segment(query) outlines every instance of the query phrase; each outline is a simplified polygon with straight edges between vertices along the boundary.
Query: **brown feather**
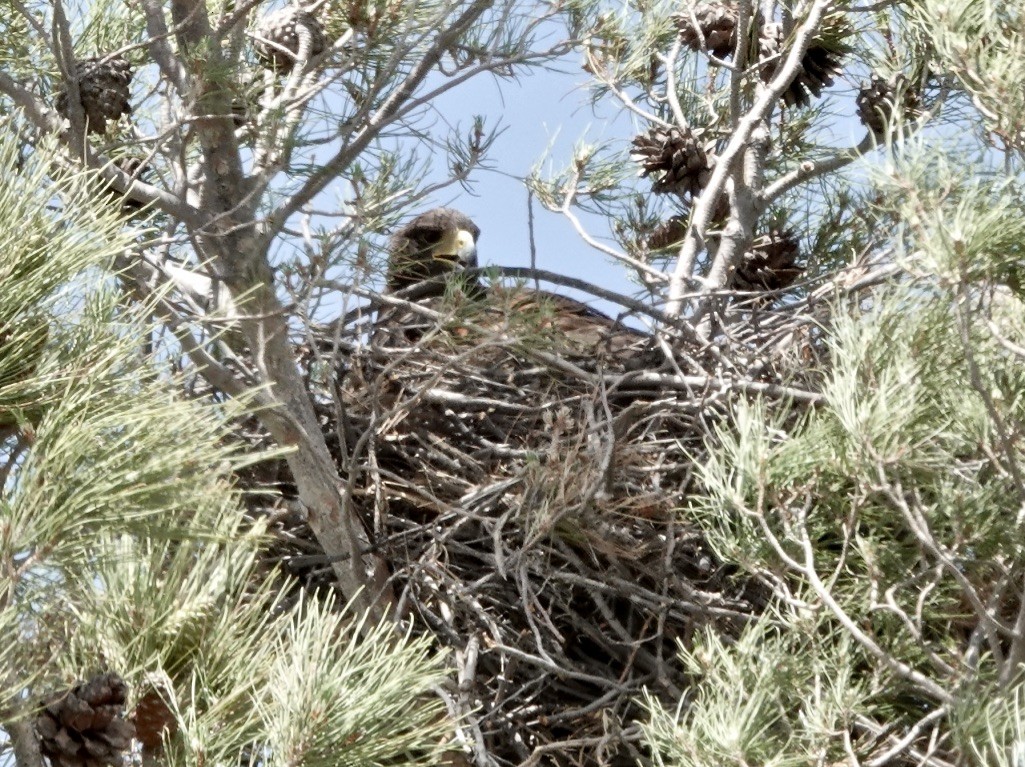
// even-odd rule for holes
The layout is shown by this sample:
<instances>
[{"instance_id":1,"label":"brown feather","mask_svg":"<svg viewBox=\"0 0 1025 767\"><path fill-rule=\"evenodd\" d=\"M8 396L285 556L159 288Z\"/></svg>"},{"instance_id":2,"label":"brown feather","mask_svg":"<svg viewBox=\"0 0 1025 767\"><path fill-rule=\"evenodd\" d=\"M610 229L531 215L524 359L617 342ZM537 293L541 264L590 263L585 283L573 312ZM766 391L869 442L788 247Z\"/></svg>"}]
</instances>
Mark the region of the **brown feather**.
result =
<instances>
[{"instance_id":1,"label":"brown feather","mask_svg":"<svg viewBox=\"0 0 1025 767\"><path fill-rule=\"evenodd\" d=\"M651 358L653 346L651 336L635 330L575 299L554 293L521 287L485 286L475 277L459 278L459 264L434 257L433 247L446 236L460 229L472 233L475 243L481 232L469 217L451 208L438 208L417 216L399 230L391 239L387 293L394 293L431 283L426 294L417 290L416 305L440 314L449 340L483 340L480 335L512 337L539 350L565 357L579 364L610 363L623 369L638 369ZM439 321L415 310L398 307L382 310L373 338L373 344L394 347L417 343L429 332L438 328Z\"/></svg>"},{"instance_id":2,"label":"brown feather","mask_svg":"<svg viewBox=\"0 0 1025 767\"><path fill-rule=\"evenodd\" d=\"M444 280L439 279L456 270L457 263L433 258L432 248L446 237L461 229L471 233L475 242L479 239L480 230L470 218L458 211L448 208L435 208L414 218L394 234L389 245L389 265L387 285L387 292L395 292L429 280L438 279L439 287L443 290ZM474 263L462 266L477 267Z\"/></svg>"}]
</instances>

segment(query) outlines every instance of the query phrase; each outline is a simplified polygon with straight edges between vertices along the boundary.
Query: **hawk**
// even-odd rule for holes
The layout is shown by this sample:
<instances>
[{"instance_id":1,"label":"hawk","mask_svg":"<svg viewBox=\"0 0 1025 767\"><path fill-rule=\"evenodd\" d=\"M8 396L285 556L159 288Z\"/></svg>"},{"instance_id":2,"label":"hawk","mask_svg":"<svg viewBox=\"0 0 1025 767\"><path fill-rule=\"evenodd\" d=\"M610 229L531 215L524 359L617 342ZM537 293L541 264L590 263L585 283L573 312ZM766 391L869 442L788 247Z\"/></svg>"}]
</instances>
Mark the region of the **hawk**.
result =
<instances>
[{"instance_id":1,"label":"hawk","mask_svg":"<svg viewBox=\"0 0 1025 767\"><path fill-rule=\"evenodd\" d=\"M477 242L480 236L480 229L467 215L450 208L437 208L414 217L392 237L389 248L388 274L386 292L393 293L424 284L431 284L442 289L450 276L464 270L477 268Z\"/></svg>"},{"instance_id":2,"label":"hawk","mask_svg":"<svg viewBox=\"0 0 1025 767\"><path fill-rule=\"evenodd\" d=\"M456 292L473 307L468 313L476 326L494 330L535 331L546 341L547 350L557 353L628 363L650 349L650 337L619 322L580 301L555 293L521 287L486 286L481 282L478 270L477 244L482 231L465 213L449 208L435 208L415 217L396 232L390 241L386 294L408 299L429 310L443 306L445 298ZM393 338L398 329L407 341L416 341L434 322L410 310L384 310L377 326L386 333L374 339Z\"/></svg>"}]
</instances>

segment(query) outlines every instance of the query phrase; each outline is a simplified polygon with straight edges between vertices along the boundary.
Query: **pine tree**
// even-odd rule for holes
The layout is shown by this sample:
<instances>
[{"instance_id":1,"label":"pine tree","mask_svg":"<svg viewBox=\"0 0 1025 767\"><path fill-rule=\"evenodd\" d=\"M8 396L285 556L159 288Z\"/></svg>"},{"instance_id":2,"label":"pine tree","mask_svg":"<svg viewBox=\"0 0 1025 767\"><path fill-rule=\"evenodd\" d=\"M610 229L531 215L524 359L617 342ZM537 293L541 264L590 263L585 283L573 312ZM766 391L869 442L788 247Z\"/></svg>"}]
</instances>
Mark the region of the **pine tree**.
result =
<instances>
[{"instance_id":1,"label":"pine tree","mask_svg":"<svg viewBox=\"0 0 1025 767\"><path fill-rule=\"evenodd\" d=\"M1023 597L1021 449L1022 257L1023 47L1021 2L913 2L866 7L843 4L695 3L677 11L639 3L612 17L593 7L590 67L601 95L620 100L643 124L633 146L647 148L655 136L701 136L704 155L691 177L682 162L656 166L651 153L636 153L638 184L597 185L622 173L621 154L590 152L566 175L535 182L552 207L561 207L596 187L601 193L580 199L619 220L623 255L663 269L667 313L683 317L740 381L773 376L792 390L731 398L693 453L697 481L679 514L699 527L718 561L737 569L764 588L761 609L736 633L705 628L682 647L681 662L693 683L680 699L650 694L645 735L654 764L694 766L772 764L1013 765L1025 751L1021 710ZM669 253L648 251L645 233L681 217L688 224ZM856 135L846 149L822 145L829 133Z\"/></svg>"},{"instance_id":2,"label":"pine tree","mask_svg":"<svg viewBox=\"0 0 1025 767\"><path fill-rule=\"evenodd\" d=\"M0 669L3 727L22 767L120 765L139 759L154 764L249 763L435 763L448 731L442 706L428 690L442 678L438 659L423 639L406 641L385 624L372 624L348 612L289 600L290 585L279 571L259 565L268 543L264 526L247 522L232 474L258 457L238 450L232 439L230 412L187 399L163 360L144 351L155 302L132 305L109 275L119 257L134 243L109 192L92 172L58 169L59 146L46 140L20 160L16 121L6 120L0 133L0 166L8 169L0 196L0 274L5 289L0 293L0 414L3 423L0 559Z\"/></svg>"},{"instance_id":3,"label":"pine tree","mask_svg":"<svg viewBox=\"0 0 1025 767\"><path fill-rule=\"evenodd\" d=\"M882 3L574 0L565 4L319 0L290 4L90 0L79 4L17 2L0 7L0 99L6 188L1 191L0 434L5 439L5 723L21 765L119 762L129 750L150 763L220 763L712 765L1017 765L1025 752L1021 711L1025 621L1021 534L1025 495L1020 443L1023 338L1021 158L1025 145L1025 59L1021 0L886 0ZM593 99L628 113L635 129L618 143L582 144L560 171L526 180L534 199L572 222L584 246L621 264L634 286L617 295L570 275L495 269L484 275L488 304L457 280L429 305L414 293L381 293L387 238L430 192L469 180L490 162L494 135L480 115L442 135L431 115L432 100L476 76L519 77L578 55ZM582 289L617 304L633 329L589 338L584 309L569 333L558 298L526 303L501 275ZM395 315L412 319L399 334L378 332ZM438 185L426 179L431 160L449 170Z\"/></svg>"}]
</instances>

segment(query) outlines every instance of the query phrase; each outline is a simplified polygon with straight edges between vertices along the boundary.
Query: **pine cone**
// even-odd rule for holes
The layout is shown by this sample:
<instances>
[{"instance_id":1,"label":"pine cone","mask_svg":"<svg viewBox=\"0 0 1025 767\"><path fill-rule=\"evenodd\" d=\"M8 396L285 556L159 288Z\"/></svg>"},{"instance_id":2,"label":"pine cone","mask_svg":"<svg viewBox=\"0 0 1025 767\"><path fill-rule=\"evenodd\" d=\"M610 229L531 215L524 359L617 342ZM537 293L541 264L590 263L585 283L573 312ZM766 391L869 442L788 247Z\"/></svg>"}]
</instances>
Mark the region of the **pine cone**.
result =
<instances>
[{"instance_id":1,"label":"pine cone","mask_svg":"<svg viewBox=\"0 0 1025 767\"><path fill-rule=\"evenodd\" d=\"M792 285L803 271L803 267L797 266L796 261L800 254L799 242L793 232L774 229L755 240L750 250L745 254L735 273L734 286L742 290L780 290Z\"/></svg>"},{"instance_id":2,"label":"pine cone","mask_svg":"<svg viewBox=\"0 0 1025 767\"><path fill-rule=\"evenodd\" d=\"M818 98L824 88L834 85L834 77L842 72L842 58L851 48L845 41L851 29L842 15L836 15L827 18L819 34L808 47L796 76L781 96L786 107L810 105L812 97ZM763 63L760 70L762 82L769 83L786 57L784 30L780 23L763 24L759 39L759 57Z\"/></svg>"},{"instance_id":3,"label":"pine cone","mask_svg":"<svg viewBox=\"0 0 1025 767\"><path fill-rule=\"evenodd\" d=\"M677 26L681 43L696 51L703 47L715 57L723 58L732 54L736 45L737 9L735 3L709 2L696 7L693 12L693 18L690 12L675 13L673 18ZM694 28L694 18L698 19L698 27Z\"/></svg>"},{"instance_id":4,"label":"pine cone","mask_svg":"<svg viewBox=\"0 0 1025 767\"><path fill-rule=\"evenodd\" d=\"M139 699L133 715L137 738L144 748L151 750L159 748L163 743L165 737L174 734L177 730L177 719L158 690L151 689Z\"/></svg>"},{"instance_id":5,"label":"pine cone","mask_svg":"<svg viewBox=\"0 0 1025 767\"><path fill-rule=\"evenodd\" d=\"M261 74L257 73L252 80L240 82L229 86L231 97L231 114L233 123L236 129L255 126L262 111L264 95L264 87Z\"/></svg>"},{"instance_id":6,"label":"pine cone","mask_svg":"<svg viewBox=\"0 0 1025 767\"><path fill-rule=\"evenodd\" d=\"M684 239L687 229L687 219L683 216L673 216L659 224L649 233L645 239L646 248L652 251L661 250L676 246Z\"/></svg>"},{"instance_id":7,"label":"pine cone","mask_svg":"<svg viewBox=\"0 0 1025 767\"><path fill-rule=\"evenodd\" d=\"M316 18L308 12L294 7L286 7L270 14L261 20L256 31L257 39L255 46L258 57L265 68L275 71L289 72L296 63L300 48L300 30L304 30L311 36L311 44L309 54L311 58L321 54L327 47L327 41L322 26Z\"/></svg>"},{"instance_id":8,"label":"pine cone","mask_svg":"<svg viewBox=\"0 0 1025 767\"><path fill-rule=\"evenodd\" d=\"M40 738L40 749L54 767L99 767L109 765L116 767L121 764L135 734L134 726L123 718L127 686L115 673L97 674L90 680L58 695L53 696L36 719L36 728Z\"/></svg>"},{"instance_id":9,"label":"pine cone","mask_svg":"<svg viewBox=\"0 0 1025 767\"><path fill-rule=\"evenodd\" d=\"M710 179L715 162L715 155L699 141L699 137L690 131L684 132L674 127L670 128L654 127L644 134L637 135L632 142L634 148L630 157L641 166L641 177L652 177L652 189L657 193L674 193L684 198L692 198L698 195Z\"/></svg>"},{"instance_id":10,"label":"pine cone","mask_svg":"<svg viewBox=\"0 0 1025 767\"><path fill-rule=\"evenodd\" d=\"M131 66L125 58L119 55L112 58L91 57L76 63L76 75L80 99L85 114L87 133L105 134L108 120L117 121L121 116L132 112L129 87L133 74ZM68 94L65 88L57 96L55 106L59 114L68 117Z\"/></svg>"},{"instance_id":11,"label":"pine cone","mask_svg":"<svg viewBox=\"0 0 1025 767\"><path fill-rule=\"evenodd\" d=\"M879 76L873 75L870 83L861 88L856 101L859 118L864 126L877 135L883 135L893 118L898 92L903 106L902 114L905 119L914 119L920 111L920 102L916 93L906 87L906 78L902 73L888 81Z\"/></svg>"},{"instance_id":12,"label":"pine cone","mask_svg":"<svg viewBox=\"0 0 1025 767\"><path fill-rule=\"evenodd\" d=\"M255 111L247 102L235 98L232 103L231 108L233 125L236 129L241 128L252 121Z\"/></svg>"}]
</instances>

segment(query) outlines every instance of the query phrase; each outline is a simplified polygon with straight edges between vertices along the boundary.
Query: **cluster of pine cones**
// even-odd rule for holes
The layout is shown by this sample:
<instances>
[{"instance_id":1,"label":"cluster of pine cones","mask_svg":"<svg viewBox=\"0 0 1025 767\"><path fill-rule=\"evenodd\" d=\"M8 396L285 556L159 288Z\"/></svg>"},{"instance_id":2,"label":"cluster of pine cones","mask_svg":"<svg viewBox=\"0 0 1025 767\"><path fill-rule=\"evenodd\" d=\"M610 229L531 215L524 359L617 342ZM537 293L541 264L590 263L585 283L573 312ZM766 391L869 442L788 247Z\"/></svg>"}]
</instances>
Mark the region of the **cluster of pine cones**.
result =
<instances>
[{"instance_id":1,"label":"cluster of pine cones","mask_svg":"<svg viewBox=\"0 0 1025 767\"><path fill-rule=\"evenodd\" d=\"M799 72L782 96L785 106L809 106L813 97L818 98L824 88L833 85L835 76L840 73L843 58L851 49L846 40L852 30L842 14L835 13L828 15L822 28L804 54ZM681 43L694 51L703 50L720 59L733 55L737 45L737 3L714 0L699 5L691 11L678 13L674 17ZM778 23L763 23L760 27L757 52L762 82L769 82L776 73L784 52L785 36L783 26Z\"/></svg>"},{"instance_id":2,"label":"cluster of pine cones","mask_svg":"<svg viewBox=\"0 0 1025 767\"><path fill-rule=\"evenodd\" d=\"M135 741L142 749L143 755L157 753L163 746L165 739L177 733L177 721L158 689L152 686L136 702L131 717L125 717L128 686L117 674L108 671L97 674L87 681L50 695L35 718L35 726L42 754L47 757L52 767L122 767Z\"/></svg>"},{"instance_id":3,"label":"cluster of pine cones","mask_svg":"<svg viewBox=\"0 0 1025 767\"><path fill-rule=\"evenodd\" d=\"M675 194L688 204L703 191L709 180L716 161L712 143L703 143L697 133L672 127L655 127L634 138L631 156L641 167L641 176L651 178L654 192ZM793 284L804 269L796 264L801 252L794 232L773 229L756 239L735 270L733 285L739 289L753 291L772 291L781 290ZM651 231L646 238L646 246L651 250L660 250L672 247L684 238L686 227L683 217L675 216ZM721 196L712 215L713 222L724 219L729 213L728 201L725 196Z\"/></svg>"},{"instance_id":4,"label":"cluster of pine cones","mask_svg":"<svg viewBox=\"0 0 1025 767\"><path fill-rule=\"evenodd\" d=\"M651 177L653 192L675 194L688 204L705 188L715 167L714 140L707 140L699 130L657 126L635 137L632 143L631 158L640 165L642 177ZM809 106L812 98L820 96L824 88L832 85L841 68L842 57L850 50L845 38L850 31L843 14L831 14L803 57L800 71L781 96L787 106ZM738 19L737 4L728 0L712 0L674 16L681 43L694 50L704 50L719 60L734 55L738 42ZM784 52L784 28L776 22L761 25L758 42L759 72L763 81L769 82L775 74ZM716 203L713 220L723 217L729 211L724 197Z\"/></svg>"},{"instance_id":5,"label":"cluster of pine cones","mask_svg":"<svg viewBox=\"0 0 1025 767\"><path fill-rule=\"evenodd\" d=\"M704 140L701 129L656 126L634 137L630 156L640 167L640 176L651 179L653 192L675 195L688 205L704 190L716 165L715 142ZM841 74L843 61L852 49L849 38L853 31L843 12L830 11L802 57L800 68L780 97L786 107L808 107ZM688 49L710 53L712 65L736 55L738 46L747 44L739 29L738 3L734 0L708 0L673 16L680 43ZM803 269L796 264L801 252L796 236L789 230L772 229L756 239L735 270L733 286L749 291L780 290L793 285ZM876 75L857 94L857 112L862 123L876 136L884 135L897 117L912 118L921 110L917 95L901 76L887 79ZM761 81L767 83L775 77L787 54L786 35L782 24L755 19L759 31L749 50L749 59L757 63ZM675 216L644 238L649 250L669 248L683 238L685 226L681 217ZM729 212L725 196L718 201L712 220L722 220Z\"/></svg>"},{"instance_id":6,"label":"cluster of pine cones","mask_svg":"<svg viewBox=\"0 0 1025 767\"><path fill-rule=\"evenodd\" d=\"M656 127L634 138L631 156L641 167L641 177L652 177L652 189L657 193L672 193L688 204L703 191L709 180L716 160L711 143L703 143L695 132L681 130L674 127ZM732 284L738 289L748 291L776 291L792 286L804 269L796 264L801 254L797 236L790 230L772 229L755 240L736 268ZM646 248L653 251L675 247L686 234L686 222L683 216L674 216L649 232L645 239ZM720 198L712 215L713 221L724 219L730 210L725 195Z\"/></svg>"},{"instance_id":7,"label":"cluster of pine cones","mask_svg":"<svg viewBox=\"0 0 1025 767\"><path fill-rule=\"evenodd\" d=\"M109 123L116 123L122 116L131 114L130 87L133 76L132 66L123 55L113 55L88 57L77 62L74 75L81 105L85 116L87 133L106 134ZM301 51L312 58L324 53L328 44L322 25L312 14L298 7L289 6L266 15L256 27L254 46L257 58L264 67L277 73L287 73L296 65ZM68 117L69 94L66 88L57 93L54 107L61 116ZM302 51L304 39L309 39L309 51Z\"/></svg>"},{"instance_id":8,"label":"cluster of pine cones","mask_svg":"<svg viewBox=\"0 0 1025 767\"><path fill-rule=\"evenodd\" d=\"M812 41L802 59L799 71L782 96L785 106L809 106L814 98L819 98L824 89L834 84L834 78L841 73L843 59L852 50L848 38L854 32L842 13L835 12L827 15L820 31ZM718 60L734 55L736 49L738 20L737 3L730 0L712 0L673 16L681 44L695 51L706 51ZM904 119L914 118L921 110L917 92L909 86L902 74L888 79L873 74L870 82L862 87L857 98L858 115L864 125L876 135L886 133L886 127L892 119L899 99ZM757 53L761 80L768 83L775 74L785 52L785 35L782 23L761 23L758 39Z\"/></svg>"}]
</instances>

